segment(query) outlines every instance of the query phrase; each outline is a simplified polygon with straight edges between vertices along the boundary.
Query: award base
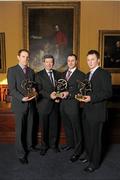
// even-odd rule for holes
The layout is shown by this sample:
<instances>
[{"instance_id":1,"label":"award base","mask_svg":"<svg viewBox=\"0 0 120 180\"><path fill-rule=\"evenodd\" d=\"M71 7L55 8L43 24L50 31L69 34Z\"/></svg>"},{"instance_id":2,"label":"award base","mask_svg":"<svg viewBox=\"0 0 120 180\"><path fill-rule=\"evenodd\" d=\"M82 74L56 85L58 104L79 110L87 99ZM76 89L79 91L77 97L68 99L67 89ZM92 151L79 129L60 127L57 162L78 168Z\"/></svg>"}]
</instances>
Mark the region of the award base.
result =
<instances>
[{"instance_id":1,"label":"award base","mask_svg":"<svg viewBox=\"0 0 120 180\"><path fill-rule=\"evenodd\" d=\"M79 100L77 101L81 101L85 100L85 99L84 95L77 94L76 96L75 94L75 99Z\"/></svg>"},{"instance_id":2,"label":"award base","mask_svg":"<svg viewBox=\"0 0 120 180\"><path fill-rule=\"evenodd\" d=\"M27 95L29 99L33 99L37 96L37 92L31 91L33 92L29 92Z\"/></svg>"},{"instance_id":3,"label":"award base","mask_svg":"<svg viewBox=\"0 0 120 180\"><path fill-rule=\"evenodd\" d=\"M56 92L56 96L57 98L61 98L61 96L60 92Z\"/></svg>"},{"instance_id":4,"label":"award base","mask_svg":"<svg viewBox=\"0 0 120 180\"><path fill-rule=\"evenodd\" d=\"M60 102L61 95L60 92L56 92L56 97L55 102L58 103Z\"/></svg>"}]
</instances>

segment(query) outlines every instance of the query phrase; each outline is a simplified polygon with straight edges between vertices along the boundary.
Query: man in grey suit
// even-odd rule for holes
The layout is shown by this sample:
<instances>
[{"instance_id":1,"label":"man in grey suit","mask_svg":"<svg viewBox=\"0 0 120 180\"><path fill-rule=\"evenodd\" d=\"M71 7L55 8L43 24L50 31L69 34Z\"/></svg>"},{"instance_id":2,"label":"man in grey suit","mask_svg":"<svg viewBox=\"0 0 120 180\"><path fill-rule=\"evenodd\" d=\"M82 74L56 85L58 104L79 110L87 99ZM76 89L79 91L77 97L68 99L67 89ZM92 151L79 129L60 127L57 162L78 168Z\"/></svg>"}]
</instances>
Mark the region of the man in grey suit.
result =
<instances>
[{"instance_id":1,"label":"man in grey suit","mask_svg":"<svg viewBox=\"0 0 120 180\"><path fill-rule=\"evenodd\" d=\"M68 87L67 91L62 93L63 94L62 99L60 106L60 111L64 129L67 141L67 145L62 147L63 150L69 150L73 148L75 148L79 141L80 143L81 141L81 152L82 150L82 133L80 115L80 104L75 98L75 96L78 92L78 80L83 81L85 77L85 74L78 69L77 66L77 56L74 54L69 54L67 58L67 64L68 68L67 71L64 72L62 77L67 80L68 86Z\"/></svg>"},{"instance_id":2,"label":"man in grey suit","mask_svg":"<svg viewBox=\"0 0 120 180\"><path fill-rule=\"evenodd\" d=\"M34 101L35 96L30 98L27 93L28 93L27 89L24 88L26 87L22 87L22 83L27 79L31 81L34 81L35 76L34 71L30 68L28 67L29 55L29 51L25 49L20 49L18 52L17 58L19 62L16 66L10 67L8 70L7 77L8 81L8 85L10 92L10 94L12 98L11 103L12 105L12 109L15 114L16 122L16 145L17 155L19 159L19 160L22 164L26 164L28 163L27 156L28 152L33 149L32 135L33 129L33 119L35 103L35 99Z\"/></svg>"},{"instance_id":3,"label":"man in grey suit","mask_svg":"<svg viewBox=\"0 0 120 180\"><path fill-rule=\"evenodd\" d=\"M41 144L40 155L45 155L49 147L53 149L54 152L59 152L58 145L58 133L59 127L58 129L59 117L59 100L57 99L56 92L56 83L59 78L60 80L60 74L58 71L54 70L53 71L54 61L54 57L51 55L46 55L43 57L43 61L44 69L42 70L36 74L36 80L38 93L39 95L37 99L37 109L38 109L41 131Z\"/></svg>"},{"instance_id":4,"label":"man in grey suit","mask_svg":"<svg viewBox=\"0 0 120 180\"><path fill-rule=\"evenodd\" d=\"M87 172L92 172L97 169L100 165L101 161L102 143L102 139L103 125L107 118L107 113L106 102L112 95L112 88L111 77L110 73L100 67L99 68L100 60L100 56L98 51L94 50L90 50L87 55L87 63L90 70L90 71L87 75L88 80L91 82L92 89L93 90L87 94L89 95L84 96L84 99L80 100L84 102L83 111L83 125L84 141L85 139L84 145L85 151L84 156L79 158L84 162L82 163L89 162L88 166L84 169Z\"/></svg>"}]
</instances>

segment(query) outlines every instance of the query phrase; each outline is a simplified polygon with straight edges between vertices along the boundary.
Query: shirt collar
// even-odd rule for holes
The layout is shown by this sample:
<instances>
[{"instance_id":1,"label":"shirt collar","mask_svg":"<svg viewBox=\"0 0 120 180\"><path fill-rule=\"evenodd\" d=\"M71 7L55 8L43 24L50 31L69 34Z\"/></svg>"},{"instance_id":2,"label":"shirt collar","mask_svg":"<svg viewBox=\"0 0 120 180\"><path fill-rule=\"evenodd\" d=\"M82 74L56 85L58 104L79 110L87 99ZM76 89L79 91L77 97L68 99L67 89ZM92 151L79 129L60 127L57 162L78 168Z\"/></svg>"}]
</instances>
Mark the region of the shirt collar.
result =
<instances>
[{"instance_id":1,"label":"shirt collar","mask_svg":"<svg viewBox=\"0 0 120 180\"><path fill-rule=\"evenodd\" d=\"M28 67L26 66L24 66L20 64L18 65L23 69Z\"/></svg>"},{"instance_id":2,"label":"shirt collar","mask_svg":"<svg viewBox=\"0 0 120 180\"><path fill-rule=\"evenodd\" d=\"M89 72L93 74L99 66L96 67Z\"/></svg>"},{"instance_id":3,"label":"shirt collar","mask_svg":"<svg viewBox=\"0 0 120 180\"><path fill-rule=\"evenodd\" d=\"M53 69L49 70L45 69L47 73L52 72L54 71L52 70Z\"/></svg>"},{"instance_id":4,"label":"shirt collar","mask_svg":"<svg viewBox=\"0 0 120 180\"><path fill-rule=\"evenodd\" d=\"M69 72L70 70L72 74L76 69L76 67L72 68L74 69L68 69Z\"/></svg>"}]
</instances>

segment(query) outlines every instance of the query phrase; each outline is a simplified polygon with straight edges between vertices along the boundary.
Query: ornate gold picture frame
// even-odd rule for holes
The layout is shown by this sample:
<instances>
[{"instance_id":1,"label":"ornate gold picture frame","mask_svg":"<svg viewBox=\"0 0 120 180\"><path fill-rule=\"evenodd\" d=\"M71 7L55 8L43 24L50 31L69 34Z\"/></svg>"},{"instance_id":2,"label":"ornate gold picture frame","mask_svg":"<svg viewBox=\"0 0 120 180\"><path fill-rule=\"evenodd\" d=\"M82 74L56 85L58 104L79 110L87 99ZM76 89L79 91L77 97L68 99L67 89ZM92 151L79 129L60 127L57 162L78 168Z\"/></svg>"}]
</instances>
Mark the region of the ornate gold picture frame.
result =
<instances>
[{"instance_id":1,"label":"ornate gold picture frame","mask_svg":"<svg viewBox=\"0 0 120 180\"><path fill-rule=\"evenodd\" d=\"M101 57L102 62L102 66L105 70L106 69L111 72L115 73L120 72L120 30L100 30L99 33L99 49Z\"/></svg>"},{"instance_id":2,"label":"ornate gold picture frame","mask_svg":"<svg viewBox=\"0 0 120 180\"><path fill-rule=\"evenodd\" d=\"M3 32L1 33L0 34L0 73L5 73L6 71L6 61L5 48L5 33Z\"/></svg>"}]
</instances>

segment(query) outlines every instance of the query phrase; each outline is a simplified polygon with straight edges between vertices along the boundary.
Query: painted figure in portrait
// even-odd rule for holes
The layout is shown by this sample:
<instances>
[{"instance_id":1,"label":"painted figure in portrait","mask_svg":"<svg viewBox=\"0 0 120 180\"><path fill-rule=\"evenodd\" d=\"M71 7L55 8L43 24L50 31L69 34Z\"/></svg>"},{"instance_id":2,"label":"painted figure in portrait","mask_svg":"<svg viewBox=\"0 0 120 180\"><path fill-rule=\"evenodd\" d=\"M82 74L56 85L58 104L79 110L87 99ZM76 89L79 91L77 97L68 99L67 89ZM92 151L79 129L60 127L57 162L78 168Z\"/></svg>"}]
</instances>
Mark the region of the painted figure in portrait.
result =
<instances>
[{"instance_id":1,"label":"painted figure in portrait","mask_svg":"<svg viewBox=\"0 0 120 180\"><path fill-rule=\"evenodd\" d=\"M29 46L31 54L30 67L36 71L37 72L42 69L42 59L44 55L48 54L52 54L55 58L56 60L55 69L62 70L66 69L66 58L68 54L72 52L73 48L73 10L71 9L31 9L29 12Z\"/></svg>"}]
</instances>

